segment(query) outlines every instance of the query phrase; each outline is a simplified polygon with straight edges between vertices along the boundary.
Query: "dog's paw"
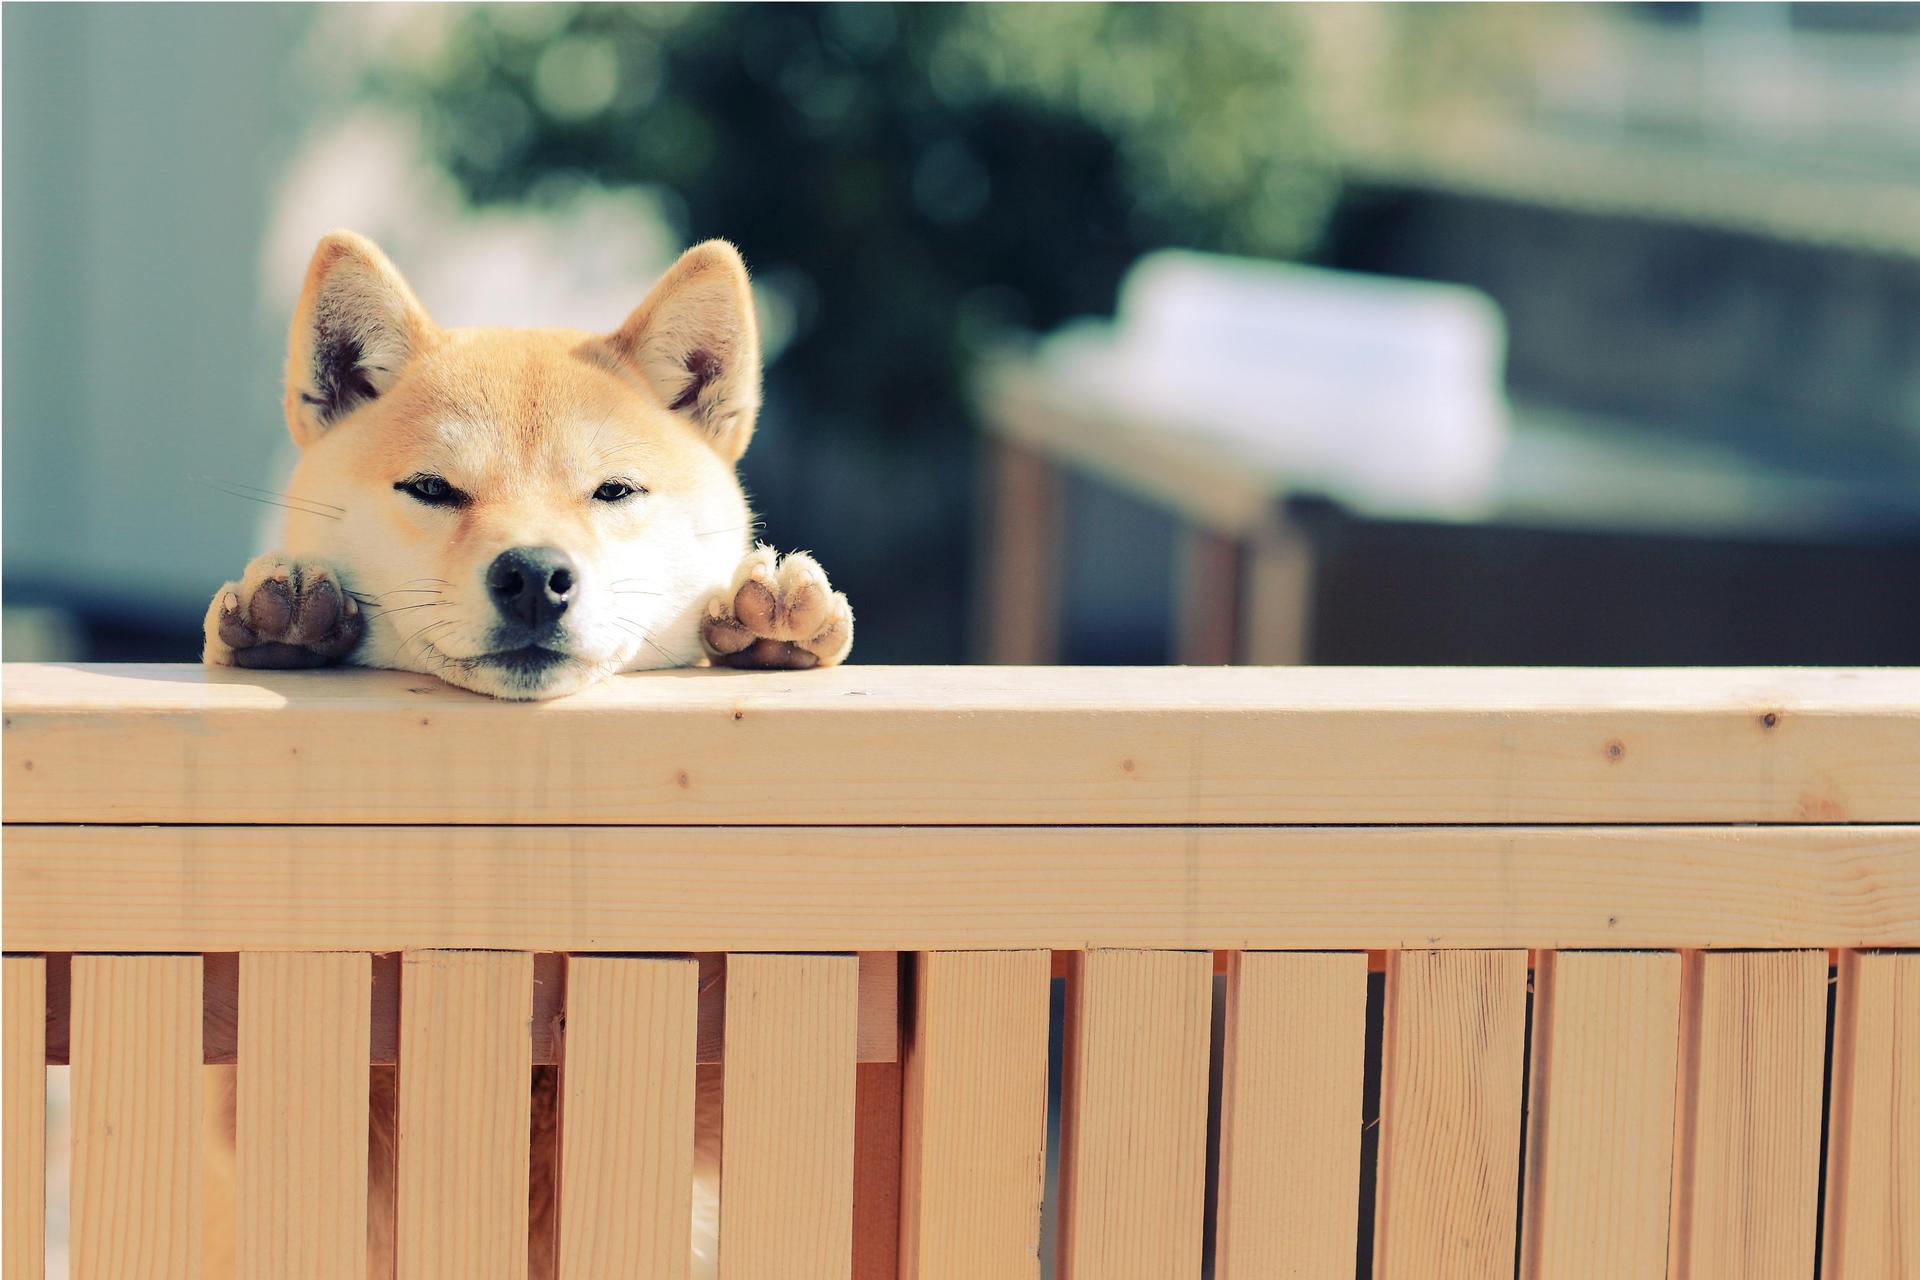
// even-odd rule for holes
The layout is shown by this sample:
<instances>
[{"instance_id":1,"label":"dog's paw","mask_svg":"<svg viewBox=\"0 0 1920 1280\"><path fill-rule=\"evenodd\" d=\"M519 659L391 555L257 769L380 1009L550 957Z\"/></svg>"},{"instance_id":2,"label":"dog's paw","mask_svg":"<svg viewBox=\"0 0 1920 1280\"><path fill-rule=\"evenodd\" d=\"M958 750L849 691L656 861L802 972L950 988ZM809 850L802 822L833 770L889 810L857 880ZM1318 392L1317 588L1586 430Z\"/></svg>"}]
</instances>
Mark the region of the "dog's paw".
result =
<instances>
[{"instance_id":1,"label":"dog's paw","mask_svg":"<svg viewBox=\"0 0 1920 1280\"><path fill-rule=\"evenodd\" d=\"M853 640L853 617L844 594L832 590L824 571L808 553L795 552L779 558L771 547L757 546L740 564L728 589L708 600L702 628L703 644L714 664L743 668L805 668L836 665L846 658Z\"/></svg>"},{"instance_id":2,"label":"dog's paw","mask_svg":"<svg viewBox=\"0 0 1920 1280\"><path fill-rule=\"evenodd\" d=\"M283 669L321 666L345 656L359 643L365 628L365 615L328 566L315 562L297 562L277 552L255 558L238 582L229 583L216 593L205 619L204 663L256 669Z\"/></svg>"}]
</instances>

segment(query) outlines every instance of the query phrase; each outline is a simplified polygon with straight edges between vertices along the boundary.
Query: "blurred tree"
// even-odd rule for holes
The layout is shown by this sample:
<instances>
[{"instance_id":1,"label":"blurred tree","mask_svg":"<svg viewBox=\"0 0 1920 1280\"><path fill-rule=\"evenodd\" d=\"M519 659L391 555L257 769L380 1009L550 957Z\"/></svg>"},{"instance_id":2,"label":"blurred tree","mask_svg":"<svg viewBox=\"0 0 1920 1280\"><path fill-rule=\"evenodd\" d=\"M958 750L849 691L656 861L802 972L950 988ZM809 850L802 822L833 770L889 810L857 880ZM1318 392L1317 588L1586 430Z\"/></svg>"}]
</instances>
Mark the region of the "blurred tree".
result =
<instances>
[{"instance_id":1,"label":"blurred tree","mask_svg":"<svg viewBox=\"0 0 1920 1280\"><path fill-rule=\"evenodd\" d=\"M1142 252L1169 244L1283 257L1312 247L1336 189L1297 82L1300 56L1284 9L1225 5L590 5L507 6L447 10L443 38L386 60L371 73L370 92L419 113L435 152L476 203L541 200L584 183L663 187L683 240L723 235L742 246L763 296L769 340L768 421L781 426L748 455L745 471L777 542L814 546L862 612L862 658L959 658L970 485L964 375L971 358L1002 333L1110 310L1119 277Z\"/></svg>"}]
</instances>

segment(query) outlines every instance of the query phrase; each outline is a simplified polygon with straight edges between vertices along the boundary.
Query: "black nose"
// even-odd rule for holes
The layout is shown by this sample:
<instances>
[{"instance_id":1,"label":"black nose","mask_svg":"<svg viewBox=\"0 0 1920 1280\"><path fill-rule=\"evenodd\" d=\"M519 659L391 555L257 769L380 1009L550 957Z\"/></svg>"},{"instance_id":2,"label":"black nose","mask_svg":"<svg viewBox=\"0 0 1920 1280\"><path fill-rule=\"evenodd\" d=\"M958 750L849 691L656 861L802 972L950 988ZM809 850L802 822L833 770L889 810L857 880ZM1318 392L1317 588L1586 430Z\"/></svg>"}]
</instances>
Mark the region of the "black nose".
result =
<instances>
[{"instance_id":1,"label":"black nose","mask_svg":"<svg viewBox=\"0 0 1920 1280\"><path fill-rule=\"evenodd\" d=\"M565 552L551 547L522 547L504 551L491 563L486 576L487 586L501 615L539 631L551 626L566 611L577 582L577 573L573 562Z\"/></svg>"}]
</instances>

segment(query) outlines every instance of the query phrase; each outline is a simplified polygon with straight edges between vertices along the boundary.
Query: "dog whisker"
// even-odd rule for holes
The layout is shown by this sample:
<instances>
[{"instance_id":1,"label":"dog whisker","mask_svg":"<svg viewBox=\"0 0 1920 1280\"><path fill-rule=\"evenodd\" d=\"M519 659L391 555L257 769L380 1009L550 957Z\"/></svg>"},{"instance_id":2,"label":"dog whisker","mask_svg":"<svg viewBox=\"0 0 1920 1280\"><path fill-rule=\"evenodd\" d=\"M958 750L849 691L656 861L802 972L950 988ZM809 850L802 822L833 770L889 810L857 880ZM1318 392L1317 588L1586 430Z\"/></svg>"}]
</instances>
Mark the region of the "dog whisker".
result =
<instances>
[{"instance_id":1,"label":"dog whisker","mask_svg":"<svg viewBox=\"0 0 1920 1280\"><path fill-rule=\"evenodd\" d=\"M613 620L650 647L670 664L676 665L681 661L654 641L644 628L624 617L617 617Z\"/></svg>"},{"instance_id":2,"label":"dog whisker","mask_svg":"<svg viewBox=\"0 0 1920 1280\"><path fill-rule=\"evenodd\" d=\"M438 588L394 588L379 596L370 596L360 592L348 591L347 594L360 603L363 607L372 608L379 606L387 597L396 594L428 594L436 596L443 594Z\"/></svg>"},{"instance_id":3,"label":"dog whisker","mask_svg":"<svg viewBox=\"0 0 1920 1280\"><path fill-rule=\"evenodd\" d=\"M264 497L228 488L210 479L209 483L227 495L267 505L271 505L299 513L332 520L340 520L343 515L270 497Z\"/></svg>"},{"instance_id":4,"label":"dog whisker","mask_svg":"<svg viewBox=\"0 0 1920 1280\"><path fill-rule=\"evenodd\" d=\"M416 609L434 607L442 607L452 602L445 601L429 601L382 609L377 616L384 616Z\"/></svg>"},{"instance_id":5,"label":"dog whisker","mask_svg":"<svg viewBox=\"0 0 1920 1280\"><path fill-rule=\"evenodd\" d=\"M447 619L426 625L410 635L393 652L393 658L397 659L416 639L420 639L430 632L438 628L454 625L457 619ZM431 647L430 644L422 648Z\"/></svg>"},{"instance_id":6,"label":"dog whisker","mask_svg":"<svg viewBox=\"0 0 1920 1280\"><path fill-rule=\"evenodd\" d=\"M199 479L234 496L248 496L233 490L245 490L249 494L260 495L264 498L281 498L313 508L322 508L344 515L346 509L335 504L309 499L281 491L272 490L235 481L226 480L203 474ZM313 514L321 514L316 509Z\"/></svg>"}]
</instances>

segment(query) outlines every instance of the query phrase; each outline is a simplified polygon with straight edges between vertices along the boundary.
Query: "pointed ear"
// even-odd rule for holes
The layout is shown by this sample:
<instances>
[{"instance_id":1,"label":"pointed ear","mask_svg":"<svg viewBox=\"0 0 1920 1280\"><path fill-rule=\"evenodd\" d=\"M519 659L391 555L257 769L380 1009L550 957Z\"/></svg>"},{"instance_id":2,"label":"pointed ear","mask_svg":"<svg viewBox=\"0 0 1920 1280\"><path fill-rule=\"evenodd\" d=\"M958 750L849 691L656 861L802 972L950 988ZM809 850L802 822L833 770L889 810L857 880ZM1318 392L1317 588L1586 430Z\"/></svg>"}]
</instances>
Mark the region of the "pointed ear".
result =
<instances>
[{"instance_id":1,"label":"pointed ear","mask_svg":"<svg viewBox=\"0 0 1920 1280\"><path fill-rule=\"evenodd\" d=\"M287 367L285 403L288 426L297 444L306 446L358 406L384 393L435 331L431 320L399 272L374 243L350 231L333 231L321 239L311 261L292 324Z\"/></svg>"},{"instance_id":2,"label":"pointed ear","mask_svg":"<svg viewBox=\"0 0 1920 1280\"><path fill-rule=\"evenodd\" d=\"M659 395L670 410L683 416L727 462L735 462L744 453L753 430L760 402L761 363L753 302L745 264L735 247L716 239L687 250L607 343L616 356Z\"/></svg>"}]
</instances>

